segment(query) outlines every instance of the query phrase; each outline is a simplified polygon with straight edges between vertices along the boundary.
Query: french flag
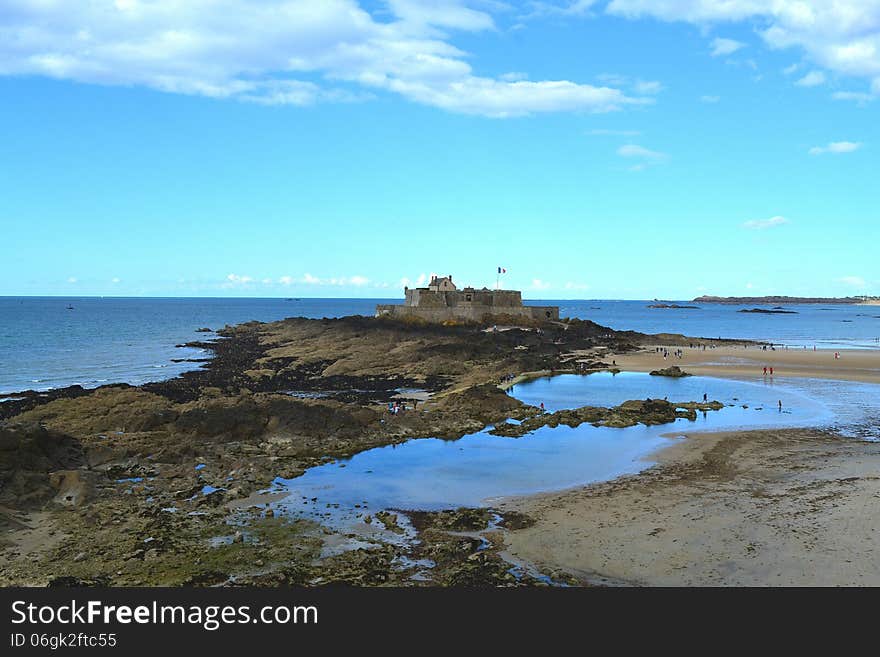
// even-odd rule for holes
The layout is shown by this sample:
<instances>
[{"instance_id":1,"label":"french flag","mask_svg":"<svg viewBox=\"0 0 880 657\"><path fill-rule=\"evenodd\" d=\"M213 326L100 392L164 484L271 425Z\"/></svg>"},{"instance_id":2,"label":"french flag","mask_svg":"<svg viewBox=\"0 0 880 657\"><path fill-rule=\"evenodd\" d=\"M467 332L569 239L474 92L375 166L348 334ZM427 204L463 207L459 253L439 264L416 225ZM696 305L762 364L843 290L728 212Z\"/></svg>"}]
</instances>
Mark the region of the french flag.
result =
<instances>
[{"instance_id":1,"label":"french flag","mask_svg":"<svg viewBox=\"0 0 880 657\"><path fill-rule=\"evenodd\" d=\"M506 269L501 267L498 267L498 274L502 274L506 273Z\"/></svg>"}]
</instances>

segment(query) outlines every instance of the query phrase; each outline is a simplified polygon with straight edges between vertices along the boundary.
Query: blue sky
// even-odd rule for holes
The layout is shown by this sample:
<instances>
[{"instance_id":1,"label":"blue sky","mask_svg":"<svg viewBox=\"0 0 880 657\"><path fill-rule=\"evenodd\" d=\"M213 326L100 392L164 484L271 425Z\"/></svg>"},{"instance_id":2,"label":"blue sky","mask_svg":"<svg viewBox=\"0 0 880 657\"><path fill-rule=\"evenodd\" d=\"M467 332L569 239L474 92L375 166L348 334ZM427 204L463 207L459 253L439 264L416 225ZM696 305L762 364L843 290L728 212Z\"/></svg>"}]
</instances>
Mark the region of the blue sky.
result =
<instances>
[{"instance_id":1,"label":"blue sky","mask_svg":"<svg viewBox=\"0 0 880 657\"><path fill-rule=\"evenodd\" d=\"M645 0L565 2L282 0L102 1L79 3L9 0L0 10L0 295L296 296L395 297L432 273L453 273L457 282L493 286L497 265L508 268L502 284L533 298L688 298L701 294L878 295L878 146L880 142L880 2Z\"/></svg>"}]
</instances>

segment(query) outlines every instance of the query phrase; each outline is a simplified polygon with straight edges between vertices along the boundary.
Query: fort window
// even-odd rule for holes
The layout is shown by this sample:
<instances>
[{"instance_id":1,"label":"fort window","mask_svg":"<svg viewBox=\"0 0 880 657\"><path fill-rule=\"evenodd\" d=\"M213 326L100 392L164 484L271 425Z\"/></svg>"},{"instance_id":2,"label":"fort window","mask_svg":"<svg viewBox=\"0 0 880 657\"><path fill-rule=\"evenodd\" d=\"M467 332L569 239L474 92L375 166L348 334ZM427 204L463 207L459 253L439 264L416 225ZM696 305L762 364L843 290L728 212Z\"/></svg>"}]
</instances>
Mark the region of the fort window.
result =
<instances>
[{"instance_id":1,"label":"fort window","mask_svg":"<svg viewBox=\"0 0 880 657\"><path fill-rule=\"evenodd\" d=\"M472 295L468 294L467 294L465 298L467 302L472 300Z\"/></svg>"},{"instance_id":2,"label":"fort window","mask_svg":"<svg viewBox=\"0 0 880 657\"><path fill-rule=\"evenodd\" d=\"M547 318L549 318L551 317L551 313L550 311L546 311L545 314Z\"/></svg>"}]
</instances>

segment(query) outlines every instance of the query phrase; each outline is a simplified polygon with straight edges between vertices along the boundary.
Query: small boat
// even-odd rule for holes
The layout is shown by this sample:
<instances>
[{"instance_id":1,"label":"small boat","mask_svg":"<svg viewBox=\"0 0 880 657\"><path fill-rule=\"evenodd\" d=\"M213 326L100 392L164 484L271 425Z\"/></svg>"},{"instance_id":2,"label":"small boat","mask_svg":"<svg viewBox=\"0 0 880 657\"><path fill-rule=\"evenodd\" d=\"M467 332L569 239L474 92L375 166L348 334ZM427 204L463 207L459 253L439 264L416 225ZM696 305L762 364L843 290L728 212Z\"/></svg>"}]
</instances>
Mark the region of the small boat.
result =
<instances>
[{"instance_id":1,"label":"small boat","mask_svg":"<svg viewBox=\"0 0 880 657\"><path fill-rule=\"evenodd\" d=\"M72 310L75 308L71 305L67 305L66 308L68 310Z\"/></svg>"}]
</instances>

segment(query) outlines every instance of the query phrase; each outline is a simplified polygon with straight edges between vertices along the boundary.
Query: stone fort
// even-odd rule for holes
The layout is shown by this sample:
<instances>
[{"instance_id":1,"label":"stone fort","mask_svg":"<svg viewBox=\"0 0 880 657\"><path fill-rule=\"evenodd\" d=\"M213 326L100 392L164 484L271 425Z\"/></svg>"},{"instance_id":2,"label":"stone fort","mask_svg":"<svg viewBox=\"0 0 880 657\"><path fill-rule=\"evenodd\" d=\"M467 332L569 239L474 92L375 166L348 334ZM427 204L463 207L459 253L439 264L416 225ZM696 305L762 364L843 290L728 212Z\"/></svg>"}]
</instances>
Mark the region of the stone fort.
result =
<instances>
[{"instance_id":1,"label":"stone fort","mask_svg":"<svg viewBox=\"0 0 880 657\"><path fill-rule=\"evenodd\" d=\"M387 304L376 305L376 317L388 316L398 318L416 317L429 321L438 322L455 320L479 322L506 317L543 321L559 320L559 308L555 306L526 306L522 304L521 291L466 287L458 290L450 275L445 277L432 276L428 286L420 288L405 288L405 300L403 305Z\"/></svg>"}]
</instances>

